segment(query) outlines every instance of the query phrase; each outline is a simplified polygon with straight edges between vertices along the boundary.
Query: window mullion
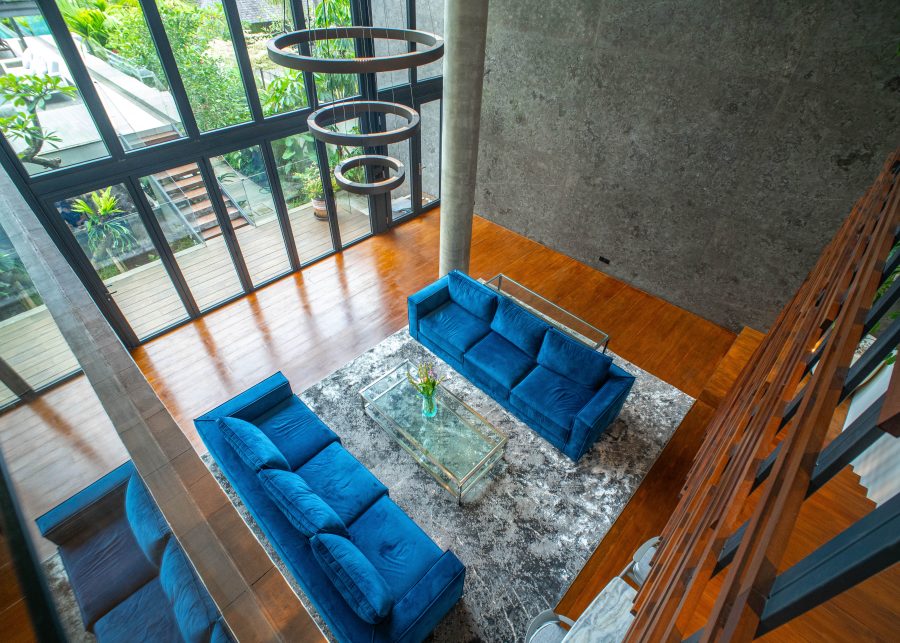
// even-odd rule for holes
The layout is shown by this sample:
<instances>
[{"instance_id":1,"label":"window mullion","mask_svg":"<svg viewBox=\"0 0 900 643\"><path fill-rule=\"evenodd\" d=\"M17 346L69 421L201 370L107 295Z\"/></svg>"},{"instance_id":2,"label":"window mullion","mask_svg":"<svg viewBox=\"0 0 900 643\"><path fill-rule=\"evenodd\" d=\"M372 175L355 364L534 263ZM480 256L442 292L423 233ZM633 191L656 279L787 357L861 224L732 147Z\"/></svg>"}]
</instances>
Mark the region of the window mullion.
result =
<instances>
[{"instance_id":1,"label":"window mullion","mask_svg":"<svg viewBox=\"0 0 900 643\"><path fill-rule=\"evenodd\" d=\"M117 160L124 158L125 152L121 141L104 107L88 70L78 51L76 44L55 1L51 0L39 0L39 6L55 40L60 54L75 82L84 101L111 156Z\"/></svg>"},{"instance_id":2,"label":"window mullion","mask_svg":"<svg viewBox=\"0 0 900 643\"><path fill-rule=\"evenodd\" d=\"M154 0L139 0L147 25L156 45L156 49L188 138L196 141L199 137L199 129L182 79L158 8Z\"/></svg>"},{"instance_id":3,"label":"window mullion","mask_svg":"<svg viewBox=\"0 0 900 643\"><path fill-rule=\"evenodd\" d=\"M232 42L247 99L249 103L251 113L254 121L259 122L263 120L264 116L258 91L251 66L250 61L236 0L222 0L226 19L231 34Z\"/></svg>"}]
</instances>

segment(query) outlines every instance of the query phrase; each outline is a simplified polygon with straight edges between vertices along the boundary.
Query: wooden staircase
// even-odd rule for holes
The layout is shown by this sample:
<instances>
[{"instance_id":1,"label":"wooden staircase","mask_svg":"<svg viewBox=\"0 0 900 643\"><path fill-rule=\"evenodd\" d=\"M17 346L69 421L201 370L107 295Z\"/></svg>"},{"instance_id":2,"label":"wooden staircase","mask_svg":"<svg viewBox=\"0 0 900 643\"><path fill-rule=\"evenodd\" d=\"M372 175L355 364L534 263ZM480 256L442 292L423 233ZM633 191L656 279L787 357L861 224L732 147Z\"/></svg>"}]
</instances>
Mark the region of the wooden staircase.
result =
<instances>
[{"instance_id":1,"label":"wooden staircase","mask_svg":"<svg viewBox=\"0 0 900 643\"><path fill-rule=\"evenodd\" d=\"M199 166L193 162L154 175L169 197L185 218L200 234L205 241L220 236L222 232L215 214L210 196L201 176ZM223 196L227 213L235 230L251 224L243 215L237 205L224 191Z\"/></svg>"}]
</instances>

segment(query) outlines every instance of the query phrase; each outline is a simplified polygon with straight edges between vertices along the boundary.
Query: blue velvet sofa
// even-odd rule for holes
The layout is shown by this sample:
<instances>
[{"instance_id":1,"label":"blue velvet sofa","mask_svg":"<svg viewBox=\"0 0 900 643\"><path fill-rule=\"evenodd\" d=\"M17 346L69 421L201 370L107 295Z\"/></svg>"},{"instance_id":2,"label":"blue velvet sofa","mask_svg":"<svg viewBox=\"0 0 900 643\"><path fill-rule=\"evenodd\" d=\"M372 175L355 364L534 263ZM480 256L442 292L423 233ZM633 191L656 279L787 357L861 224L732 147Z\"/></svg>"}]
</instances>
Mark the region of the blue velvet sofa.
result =
<instances>
[{"instance_id":1,"label":"blue velvet sofa","mask_svg":"<svg viewBox=\"0 0 900 643\"><path fill-rule=\"evenodd\" d=\"M205 587L198 578L130 460L36 520L42 535L56 543L81 612L84 627L102 643L112 642L153 641L200 643L225 643L233 640Z\"/></svg>"},{"instance_id":2,"label":"blue velvet sofa","mask_svg":"<svg viewBox=\"0 0 900 643\"><path fill-rule=\"evenodd\" d=\"M411 335L484 391L575 462L580 458L618 416L635 379L606 356L569 337L513 301L460 272L454 271L408 298L409 331Z\"/></svg>"},{"instance_id":3,"label":"blue velvet sofa","mask_svg":"<svg viewBox=\"0 0 900 643\"><path fill-rule=\"evenodd\" d=\"M286 378L279 372L194 421L201 438L298 583L339 641L422 641L462 596L465 568L452 552L441 550L389 497L387 488L343 447L339 438L293 393Z\"/></svg>"}]
</instances>

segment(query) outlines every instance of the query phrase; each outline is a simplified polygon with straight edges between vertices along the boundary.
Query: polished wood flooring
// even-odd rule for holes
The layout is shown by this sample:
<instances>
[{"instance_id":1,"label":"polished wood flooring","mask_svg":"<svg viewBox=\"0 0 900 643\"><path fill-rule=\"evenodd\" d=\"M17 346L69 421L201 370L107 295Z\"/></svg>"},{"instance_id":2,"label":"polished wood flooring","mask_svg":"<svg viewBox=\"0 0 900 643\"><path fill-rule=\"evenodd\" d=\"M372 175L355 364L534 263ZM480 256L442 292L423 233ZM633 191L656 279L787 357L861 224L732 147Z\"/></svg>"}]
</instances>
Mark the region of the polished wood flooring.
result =
<instances>
[{"instance_id":1,"label":"polished wood flooring","mask_svg":"<svg viewBox=\"0 0 900 643\"><path fill-rule=\"evenodd\" d=\"M406 297L435 279L438 267L439 212L435 210L325 259L146 344L133 352L137 363L197 449L204 450L191 420L274 372L282 370L299 392L407 324ZM575 313L609 334L611 350L697 398L736 338L733 333L680 308L483 219L475 217L470 274L486 278L502 272ZM128 458L87 382L82 376L0 416L0 441L29 519L40 515ZM38 539L40 554L47 556L54 550L48 542Z\"/></svg>"},{"instance_id":2,"label":"polished wood flooring","mask_svg":"<svg viewBox=\"0 0 900 643\"><path fill-rule=\"evenodd\" d=\"M681 489L705 434L705 430L717 407L764 336L755 330L744 328L718 365L682 422L624 509L560 601L557 607L558 612L575 620L610 580L621 572L632 559L633 552L645 541L660 534L678 503Z\"/></svg>"}]
</instances>

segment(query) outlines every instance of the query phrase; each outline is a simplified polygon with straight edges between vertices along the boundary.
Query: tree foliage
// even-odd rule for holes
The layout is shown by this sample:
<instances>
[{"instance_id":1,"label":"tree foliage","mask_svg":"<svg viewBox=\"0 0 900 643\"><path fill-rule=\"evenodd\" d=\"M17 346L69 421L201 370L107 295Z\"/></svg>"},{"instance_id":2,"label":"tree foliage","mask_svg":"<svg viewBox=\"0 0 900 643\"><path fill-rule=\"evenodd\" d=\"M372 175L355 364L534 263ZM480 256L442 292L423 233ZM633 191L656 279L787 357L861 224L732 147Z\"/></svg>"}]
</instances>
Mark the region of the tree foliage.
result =
<instances>
[{"instance_id":1,"label":"tree foliage","mask_svg":"<svg viewBox=\"0 0 900 643\"><path fill-rule=\"evenodd\" d=\"M45 144L55 147L62 139L54 132L43 128L38 113L54 95L74 96L76 92L75 88L66 84L61 77L42 74L5 74L0 77L0 99L20 109L14 115L0 117L0 130L11 140L18 140L24 143L25 148L17 154L21 160L51 169L59 167L62 159L40 156Z\"/></svg>"},{"instance_id":2,"label":"tree foliage","mask_svg":"<svg viewBox=\"0 0 900 643\"><path fill-rule=\"evenodd\" d=\"M157 5L198 125L203 132L250 120L250 116L240 74L233 58L230 36L221 3L212 3L204 7L182 0L158 0ZM109 31L108 46L121 56L139 66L153 71L160 80L166 77L137 0L123 0L111 9L108 20L112 21Z\"/></svg>"},{"instance_id":3,"label":"tree foliage","mask_svg":"<svg viewBox=\"0 0 900 643\"><path fill-rule=\"evenodd\" d=\"M134 248L136 239L127 221L119 216L123 211L119 206L118 198L112 194L112 187L89 194L90 202L82 198L75 199L71 205L72 210L84 216L84 222L89 248L96 260L108 257L122 273L125 269L119 257Z\"/></svg>"}]
</instances>

